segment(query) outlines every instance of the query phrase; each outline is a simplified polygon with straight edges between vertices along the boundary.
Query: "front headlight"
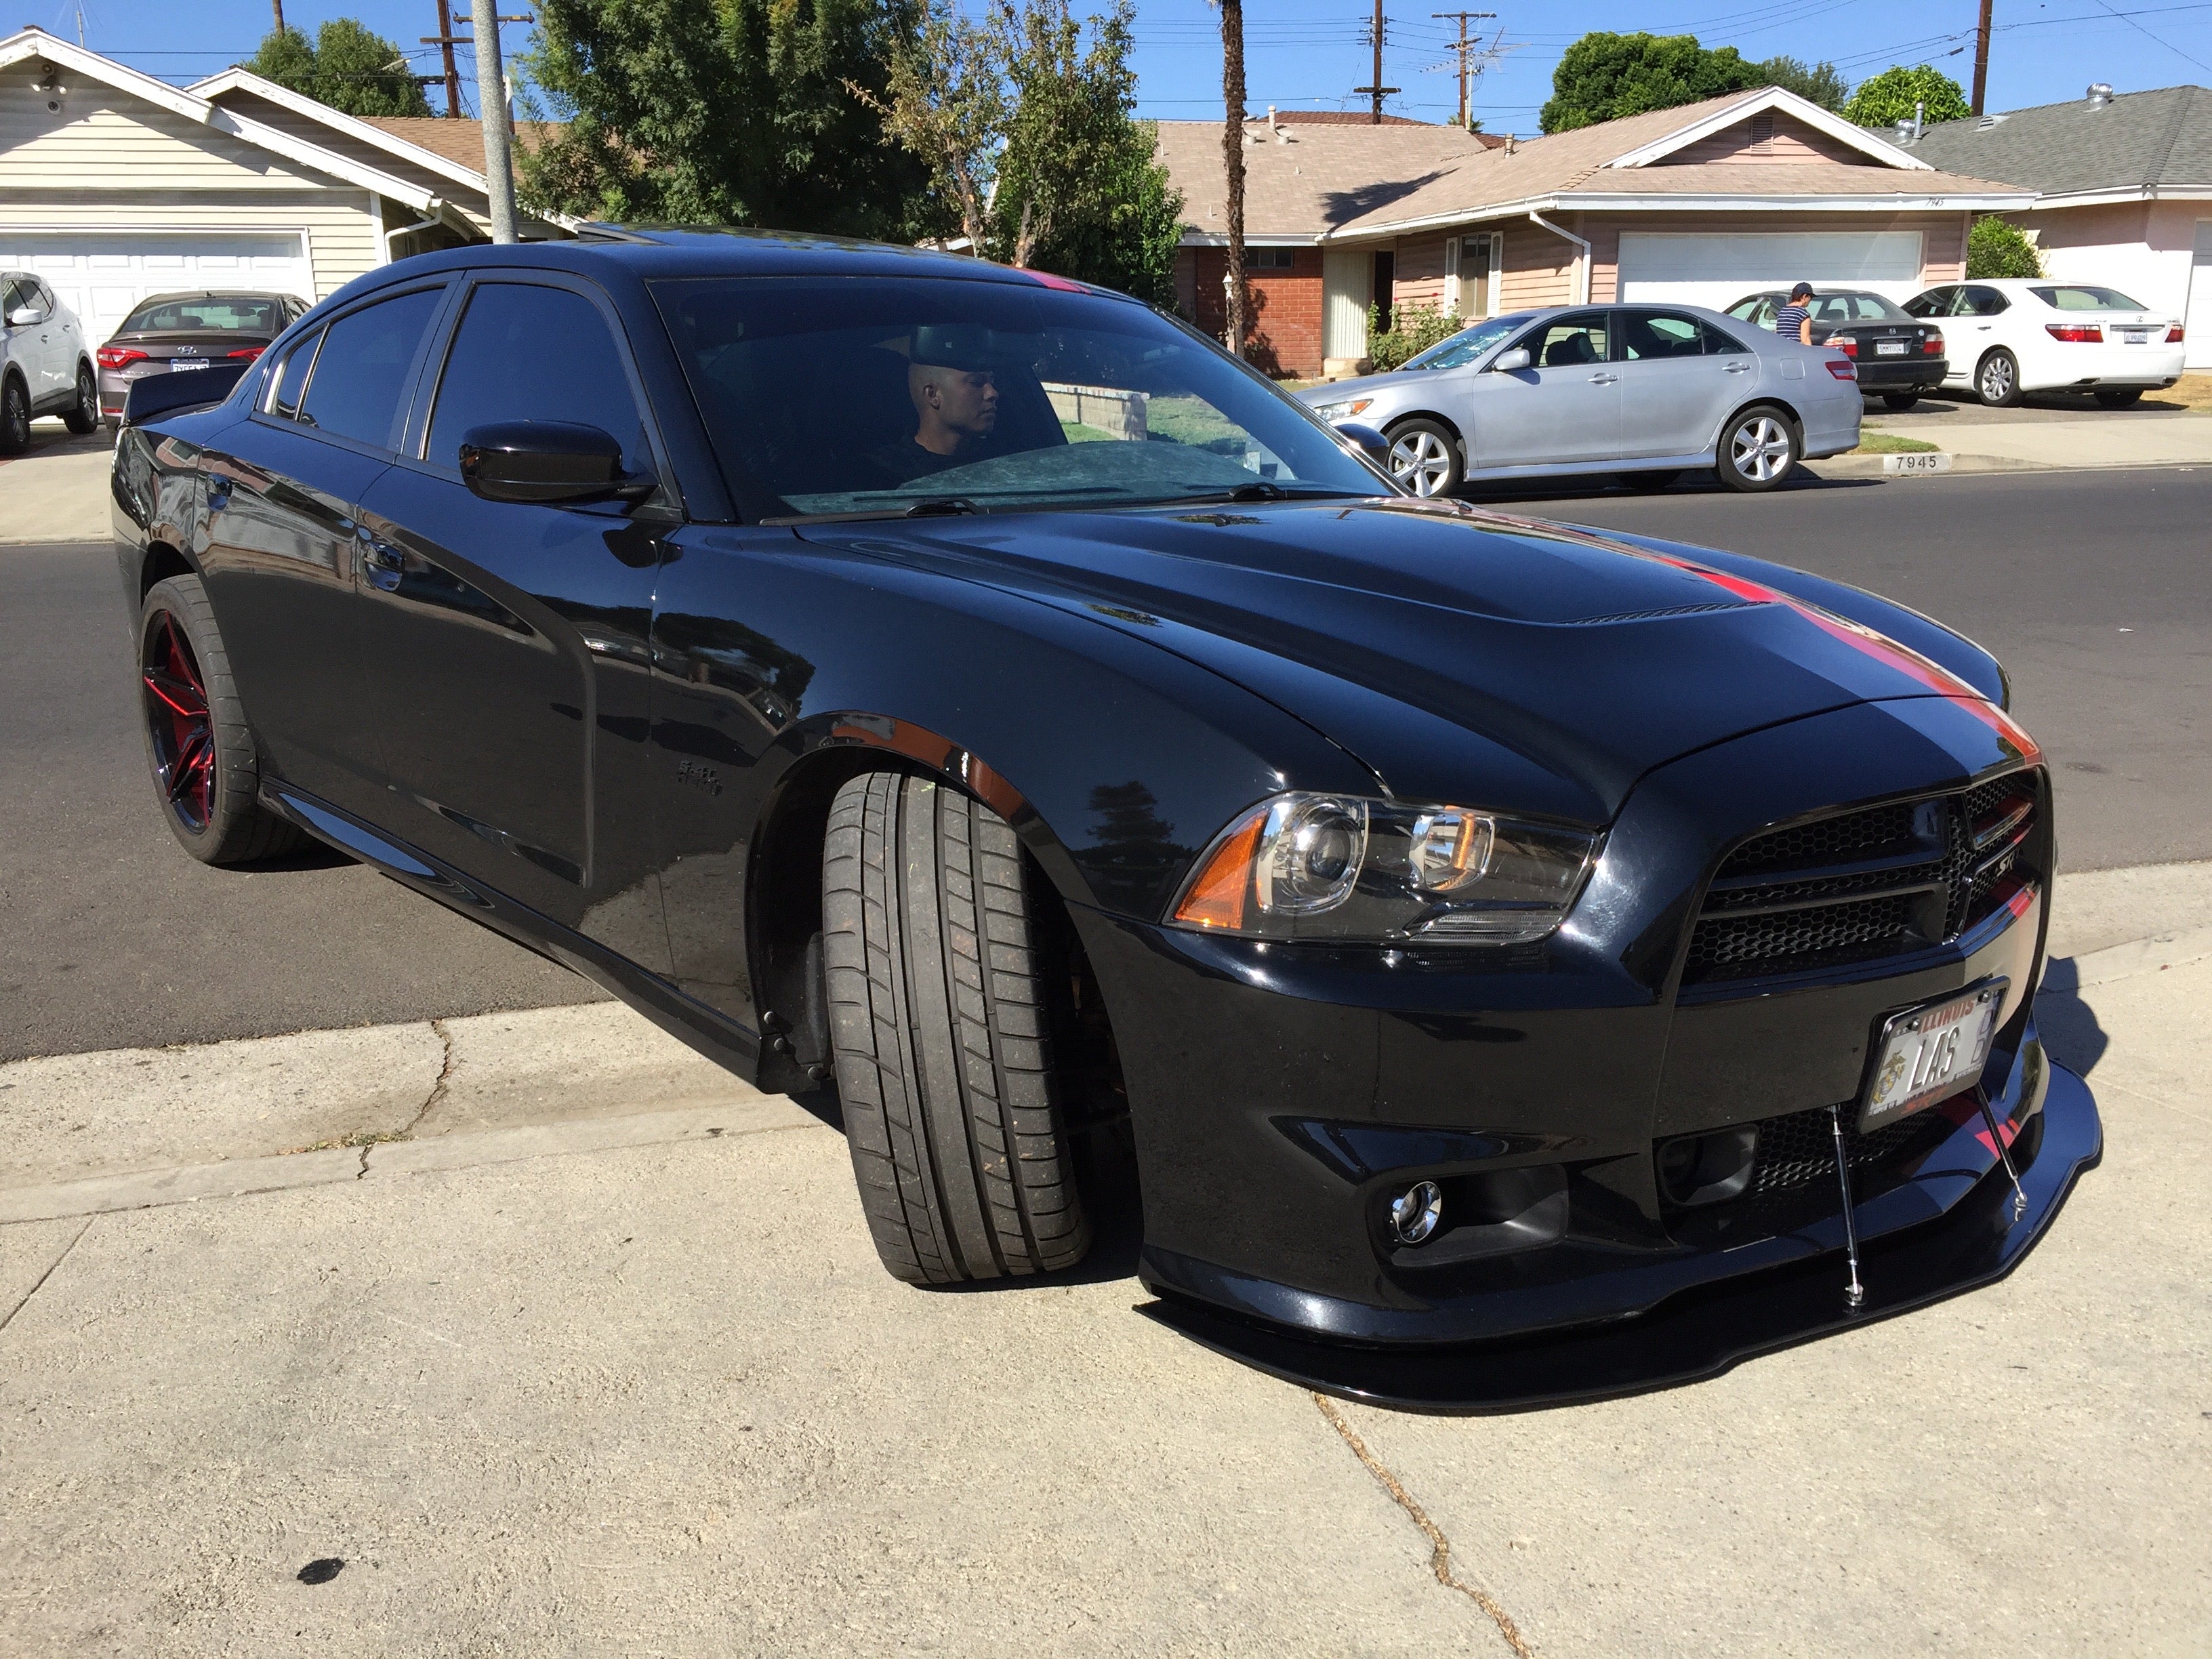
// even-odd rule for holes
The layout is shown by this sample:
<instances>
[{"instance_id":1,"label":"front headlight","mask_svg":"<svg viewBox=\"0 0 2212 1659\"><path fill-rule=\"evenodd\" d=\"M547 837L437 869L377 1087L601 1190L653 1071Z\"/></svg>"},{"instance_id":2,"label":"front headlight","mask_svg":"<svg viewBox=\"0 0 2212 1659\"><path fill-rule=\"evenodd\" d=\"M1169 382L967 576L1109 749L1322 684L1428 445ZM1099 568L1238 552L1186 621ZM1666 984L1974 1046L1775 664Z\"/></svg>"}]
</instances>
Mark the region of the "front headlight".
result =
<instances>
[{"instance_id":1,"label":"front headlight","mask_svg":"<svg viewBox=\"0 0 2212 1659\"><path fill-rule=\"evenodd\" d=\"M1243 813L1218 836L1194 867L1170 915L1177 924L1267 939L1350 941L1505 944L1539 939L1554 930L1571 910L1593 861L1599 837L1587 831L1528 822L1477 809L1293 792L1273 797Z\"/></svg>"},{"instance_id":2,"label":"front headlight","mask_svg":"<svg viewBox=\"0 0 2212 1659\"><path fill-rule=\"evenodd\" d=\"M1314 413L1325 422L1333 422L1355 418L1370 408L1375 400L1371 398L1359 398L1348 400L1314 405Z\"/></svg>"}]
</instances>

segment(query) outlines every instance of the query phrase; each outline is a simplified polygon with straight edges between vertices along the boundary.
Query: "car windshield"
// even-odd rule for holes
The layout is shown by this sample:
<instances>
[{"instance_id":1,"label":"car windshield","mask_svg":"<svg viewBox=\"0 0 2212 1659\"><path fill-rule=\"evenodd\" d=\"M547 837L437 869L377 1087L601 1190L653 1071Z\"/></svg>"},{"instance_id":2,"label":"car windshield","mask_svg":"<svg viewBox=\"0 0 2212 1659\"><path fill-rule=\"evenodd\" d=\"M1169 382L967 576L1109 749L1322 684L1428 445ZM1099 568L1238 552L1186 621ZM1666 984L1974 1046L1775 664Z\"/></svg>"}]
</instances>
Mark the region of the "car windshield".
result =
<instances>
[{"instance_id":1,"label":"car windshield","mask_svg":"<svg viewBox=\"0 0 2212 1659\"><path fill-rule=\"evenodd\" d=\"M1910 319L1902 309L1879 295L1866 292L1823 295L1814 301L1813 313L1816 320L1826 325L1863 321L1905 321Z\"/></svg>"},{"instance_id":2,"label":"car windshield","mask_svg":"<svg viewBox=\"0 0 2212 1659\"><path fill-rule=\"evenodd\" d=\"M141 307L129 316L119 332L149 332L207 331L252 332L274 336L283 329L283 318L277 301L260 296L215 295L151 301Z\"/></svg>"},{"instance_id":3,"label":"car windshield","mask_svg":"<svg viewBox=\"0 0 2212 1659\"><path fill-rule=\"evenodd\" d=\"M2063 311L2141 311L2145 309L2137 301L2115 289L2093 285L2039 286L2029 290L2045 303Z\"/></svg>"},{"instance_id":4,"label":"car windshield","mask_svg":"<svg viewBox=\"0 0 2212 1659\"><path fill-rule=\"evenodd\" d=\"M1481 356L1528 319L1528 313L1517 313L1481 321L1413 357L1404 366L1410 369L1437 370L1460 367Z\"/></svg>"},{"instance_id":5,"label":"car windshield","mask_svg":"<svg viewBox=\"0 0 2212 1659\"><path fill-rule=\"evenodd\" d=\"M749 518L976 511L1299 495L1375 496L1386 488L1304 409L1189 331L1135 303L1079 289L960 279L737 277L656 282L653 287L726 475Z\"/></svg>"}]
</instances>

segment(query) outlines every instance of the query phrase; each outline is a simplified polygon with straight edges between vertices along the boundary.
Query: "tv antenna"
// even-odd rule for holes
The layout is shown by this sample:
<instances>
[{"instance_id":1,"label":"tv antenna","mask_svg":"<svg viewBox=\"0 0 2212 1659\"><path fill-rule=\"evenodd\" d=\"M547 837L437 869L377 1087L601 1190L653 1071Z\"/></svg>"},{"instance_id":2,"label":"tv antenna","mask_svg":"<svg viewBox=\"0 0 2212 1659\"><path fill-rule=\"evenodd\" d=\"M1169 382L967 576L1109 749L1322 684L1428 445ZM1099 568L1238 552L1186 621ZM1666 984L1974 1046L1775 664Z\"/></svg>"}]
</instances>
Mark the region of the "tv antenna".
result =
<instances>
[{"instance_id":1,"label":"tv antenna","mask_svg":"<svg viewBox=\"0 0 2212 1659\"><path fill-rule=\"evenodd\" d=\"M1428 73L1456 69L1459 86L1458 125L1463 128L1472 129L1472 93L1480 75L1520 46L1504 46L1502 27L1486 47L1468 31L1472 21L1495 19L1496 13L1462 11L1431 14L1439 20L1457 21L1460 38L1450 45L1455 58L1424 67Z\"/></svg>"}]
</instances>

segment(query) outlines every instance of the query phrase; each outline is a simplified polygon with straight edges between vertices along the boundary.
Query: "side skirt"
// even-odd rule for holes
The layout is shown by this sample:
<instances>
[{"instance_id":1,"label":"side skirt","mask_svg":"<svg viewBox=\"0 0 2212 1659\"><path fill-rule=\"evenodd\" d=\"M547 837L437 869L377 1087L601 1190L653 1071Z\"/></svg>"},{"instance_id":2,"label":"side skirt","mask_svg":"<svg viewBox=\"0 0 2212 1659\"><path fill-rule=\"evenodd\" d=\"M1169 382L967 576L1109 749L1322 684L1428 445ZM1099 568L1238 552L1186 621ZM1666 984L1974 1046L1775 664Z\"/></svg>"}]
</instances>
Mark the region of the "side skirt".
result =
<instances>
[{"instance_id":1,"label":"side skirt","mask_svg":"<svg viewBox=\"0 0 2212 1659\"><path fill-rule=\"evenodd\" d=\"M758 1031L738 1024L605 947L495 890L463 877L418 849L392 840L326 804L283 784L264 785L260 796L265 805L313 836L376 868L402 884L600 986L664 1030L750 1084L757 1081L762 1046Z\"/></svg>"}]
</instances>

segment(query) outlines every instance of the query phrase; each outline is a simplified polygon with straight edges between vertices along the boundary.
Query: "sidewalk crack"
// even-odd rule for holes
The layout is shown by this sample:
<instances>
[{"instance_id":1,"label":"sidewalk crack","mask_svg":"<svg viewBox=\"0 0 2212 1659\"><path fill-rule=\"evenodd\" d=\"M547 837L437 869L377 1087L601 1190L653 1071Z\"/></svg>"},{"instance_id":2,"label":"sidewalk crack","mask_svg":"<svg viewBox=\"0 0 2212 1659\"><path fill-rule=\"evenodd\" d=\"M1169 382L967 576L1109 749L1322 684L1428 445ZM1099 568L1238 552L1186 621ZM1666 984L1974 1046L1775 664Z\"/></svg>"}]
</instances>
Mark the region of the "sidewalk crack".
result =
<instances>
[{"instance_id":1,"label":"sidewalk crack","mask_svg":"<svg viewBox=\"0 0 2212 1659\"><path fill-rule=\"evenodd\" d=\"M1507 1613L1486 1590L1457 1577L1450 1566L1450 1543L1389 1468L1375 1456L1332 1401L1316 1391L1311 1395L1321 1413L1358 1458L1415 1524L1431 1546L1431 1570L1438 1583L1472 1599L1492 1619L1501 1636L1519 1659L1533 1659L1533 1650Z\"/></svg>"},{"instance_id":2,"label":"sidewalk crack","mask_svg":"<svg viewBox=\"0 0 2212 1659\"><path fill-rule=\"evenodd\" d=\"M440 1072L428 1095L410 1120L398 1131L364 1138L360 1144L361 1158L356 1181L363 1179L368 1172L370 1155L375 1145L411 1139L417 1127L447 1096L456 1061L455 1041L446 1019L435 1018L428 1023L442 1043L442 1054Z\"/></svg>"},{"instance_id":3,"label":"sidewalk crack","mask_svg":"<svg viewBox=\"0 0 2212 1659\"><path fill-rule=\"evenodd\" d=\"M88 1218L54 1261L0 1321L0 1333L3 1331L59 1267L88 1230L95 1218Z\"/></svg>"}]
</instances>

